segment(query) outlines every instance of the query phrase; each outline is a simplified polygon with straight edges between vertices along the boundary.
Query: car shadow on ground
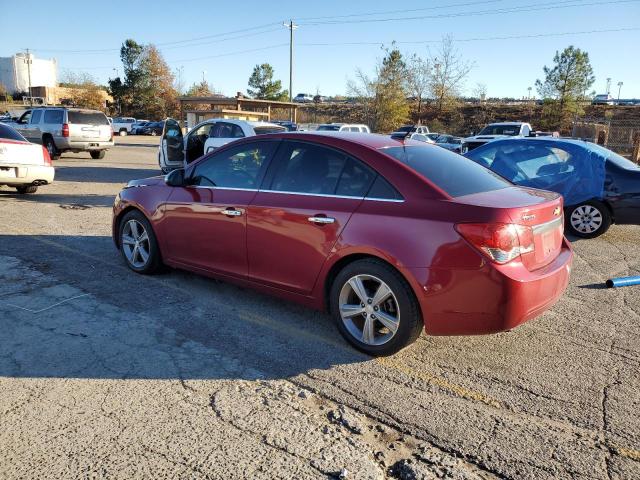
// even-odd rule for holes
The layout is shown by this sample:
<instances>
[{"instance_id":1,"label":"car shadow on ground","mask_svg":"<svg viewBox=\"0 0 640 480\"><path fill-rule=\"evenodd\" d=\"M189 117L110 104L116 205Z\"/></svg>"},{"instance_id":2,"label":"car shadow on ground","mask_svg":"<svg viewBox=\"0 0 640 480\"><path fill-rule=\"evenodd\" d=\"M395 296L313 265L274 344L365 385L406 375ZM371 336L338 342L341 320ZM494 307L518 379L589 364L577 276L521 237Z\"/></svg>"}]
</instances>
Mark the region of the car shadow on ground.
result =
<instances>
[{"instance_id":1,"label":"car shadow on ground","mask_svg":"<svg viewBox=\"0 0 640 480\"><path fill-rule=\"evenodd\" d=\"M1 235L0 243L0 375L8 377L104 378L111 379L253 379L286 378L317 369L371 360L345 343L328 315L226 283L184 272L171 270L156 276L140 276L127 268L109 237Z\"/></svg>"},{"instance_id":2,"label":"car shadow on ground","mask_svg":"<svg viewBox=\"0 0 640 480\"><path fill-rule=\"evenodd\" d=\"M56 166L55 173L55 181L78 182L103 183L116 183L125 184L131 180L157 176L161 175L160 169L119 168L121 167L99 166L91 166L87 167L81 166Z\"/></svg>"},{"instance_id":3,"label":"car shadow on ground","mask_svg":"<svg viewBox=\"0 0 640 480\"><path fill-rule=\"evenodd\" d=\"M115 195L108 195L86 194L77 195L73 194L50 194L39 191L33 194L19 194L14 190L0 190L0 201L4 199L9 199L19 202L56 204L65 209L76 210L81 210L93 207L111 207L114 202Z\"/></svg>"}]
</instances>

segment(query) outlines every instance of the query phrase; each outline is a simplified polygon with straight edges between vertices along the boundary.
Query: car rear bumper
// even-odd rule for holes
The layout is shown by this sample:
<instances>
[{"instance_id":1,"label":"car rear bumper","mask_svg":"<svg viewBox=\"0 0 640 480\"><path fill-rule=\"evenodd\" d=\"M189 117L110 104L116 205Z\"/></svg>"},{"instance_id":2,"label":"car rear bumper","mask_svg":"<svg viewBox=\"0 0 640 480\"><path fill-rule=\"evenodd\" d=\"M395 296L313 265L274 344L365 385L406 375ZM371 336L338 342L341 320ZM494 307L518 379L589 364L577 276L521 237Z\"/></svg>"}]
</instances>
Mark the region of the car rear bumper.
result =
<instances>
[{"instance_id":1,"label":"car rear bumper","mask_svg":"<svg viewBox=\"0 0 640 480\"><path fill-rule=\"evenodd\" d=\"M54 168L50 166L24 165L14 164L2 164L0 167L0 185L16 186L38 184L48 184L53 182L55 174Z\"/></svg>"},{"instance_id":2,"label":"car rear bumper","mask_svg":"<svg viewBox=\"0 0 640 480\"><path fill-rule=\"evenodd\" d=\"M55 139L56 147L60 150L72 150L83 151L102 150L110 148L114 146L114 141L86 140L80 140L65 138Z\"/></svg>"},{"instance_id":3,"label":"car rear bumper","mask_svg":"<svg viewBox=\"0 0 640 480\"><path fill-rule=\"evenodd\" d=\"M512 329L525 322L538 316L553 306L565 291L568 285L573 257L573 253L569 244L565 239L559 256L550 264L538 270L531 272L518 262L501 266L485 263L477 270L459 269L409 269L420 286L418 298L422 310L426 333L433 335L467 335L495 333Z\"/></svg>"}]
</instances>

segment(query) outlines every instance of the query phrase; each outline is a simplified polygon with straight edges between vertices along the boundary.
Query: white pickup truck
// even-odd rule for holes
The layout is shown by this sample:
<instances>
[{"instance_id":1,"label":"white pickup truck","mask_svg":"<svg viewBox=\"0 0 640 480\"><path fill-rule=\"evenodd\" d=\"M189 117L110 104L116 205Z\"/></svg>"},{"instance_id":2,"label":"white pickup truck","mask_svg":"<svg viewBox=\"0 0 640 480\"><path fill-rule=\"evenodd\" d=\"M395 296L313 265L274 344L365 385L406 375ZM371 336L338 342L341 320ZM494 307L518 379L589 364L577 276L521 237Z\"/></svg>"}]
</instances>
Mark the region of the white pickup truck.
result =
<instances>
[{"instance_id":1,"label":"white pickup truck","mask_svg":"<svg viewBox=\"0 0 640 480\"><path fill-rule=\"evenodd\" d=\"M477 135L465 138L462 143L461 152L465 153L498 138L515 137L525 137L530 136L533 130L529 123L521 122L499 122L489 124L482 129Z\"/></svg>"},{"instance_id":2,"label":"white pickup truck","mask_svg":"<svg viewBox=\"0 0 640 480\"><path fill-rule=\"evenodd\" d=\"M125 136L131 133L133 127L136 120L135 118L127 117L119 117L113 118L112 127L113 133L121 136Z\"/></svg>"}]
</instances>

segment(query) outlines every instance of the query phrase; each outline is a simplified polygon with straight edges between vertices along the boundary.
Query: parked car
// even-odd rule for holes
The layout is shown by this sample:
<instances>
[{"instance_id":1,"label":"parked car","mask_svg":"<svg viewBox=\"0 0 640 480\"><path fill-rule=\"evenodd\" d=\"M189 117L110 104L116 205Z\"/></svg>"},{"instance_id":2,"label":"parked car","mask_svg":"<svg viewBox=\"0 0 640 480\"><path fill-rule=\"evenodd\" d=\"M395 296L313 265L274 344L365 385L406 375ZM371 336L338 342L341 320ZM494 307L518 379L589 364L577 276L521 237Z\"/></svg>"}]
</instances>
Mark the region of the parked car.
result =
<instances>
[{"instance_id":1,"label":"parked car","mask_svg":"<svg viewBox=\"0 0 640 480\"><path fill-rule=\"evenodd\" d=\"M226 119L212 119L206 120L194 126L185 136L179 124L175 119L167 119L164 124L158 155L158 159L161 170L166 173L176 168L182 168L203 155L237 139L264 134L288 131L286 127L272 123Z\"/></svg>"},{"instance_id":2,"label":"parked car","mask_svg":"<svg viewBox=\"0 0 640 480\"><path fill-rule=\"evenodd\" d=\"M113 119L112 124L113 133L121 136L125 136L131 133L133 127L136 122L136 118L126 117L118 117Z\"/></svg>"},{"instance_id":3,"label":"parked car","mask_svg":"<svg viewBox=\"0 0 640 480\"><path fill-rule=\"evenodd\" d=\"M430 133L428 127L424 125L404 125L396 130L396 132L413 132L421 134L428 134Z\"/></svg>"},{"instance_id":4,"label":"parked car","mask_svg":"<svg viewBox=\"0 0 640 480\"><path fill-rule=\"evenodd\" d=\"M511 329L550 308L567 287L573 251L563 236L562 199L558 194L516 186L470 160L436 146L409 140L403 142L386 136L289 132L242 139L227 145L166 176L132 181L116 197L113 213L113 238L127 265L137 273L152 273L164 264L232 281L321 309L330 310L340 332L354 347L373 355L390 355L414 341L423 329L434 335L482 334Z\"/></svg>"},{"instance_id":5,"label":"parked car","mask_svg":"<svg viewBox=\"0 0 640 480\"><path fill-rule=\"evenodd\" d=\"M19 194L35 193L40 185L46 185L53 182L55 173L49 153L43 146L28 142L26 138L8 124L0 124L0 185L5 185L16 188Z\"/></svg>"},{"instance_id":6,"label":"parked car","mask_svg":"<svg viewBox=\"0 0 640 480\"><path fill-rule=\"evenodd\" d=\"M425 134L415 132L403 131L399 131L397 132L393 132L390 136L395 139L412 140L433 144L436 143Z\"/></svg>"},{"instance_id":7,"label":"parked car","mask_svg":"<svg viewBox=\"0 0 640 480\"><path fill-rule=\"evenodd\" d=\"M499 174L515 184L557 192L564 196L566 225L569 232L578 237L593 238L605 233L612 223L625 224L640 224L640 167L621 156L601 146L580 140L544 137L496 141L467 153L467 157Z\"/></svg>"},{"instance_id":8,"label":"parked car","mask_svg":"<svg viewBox=\"0 0 640 480\"><path fill-rule=\"evenodd\" d=\"M512 137L525 137L530 135L532 131L531 125L529 123L519 122L499 122L497 123L492 123L486 126L475 136L468 137L463 140L462 147L462 152L464 153L499 138Z\"/></svg>"},{"instance_id":9,"label":"parked car","mask_svg":"<svg viewBox=\"0 0 640 480\"><path fill-rule=\"evenodd\" d=\"M129 133L133 135L141 134L141 132L142 128L152 122L148 120L135 120L137 121L133 123L131 127L131 131Z\"/></svg>"},{"instance_id":10,"label":"parked car","mask_svg":"<svg viewBox=\"0 0 640 480\"><path fill-rule=\"evenodd\" d=\"M427 137L435 142L436 140L441 134L439 133L433 132L429 132L431 133L426 134Z\"/></svg>"},{"instance_id":11,"label":"parked car","mask_svg":"<svg viewBox=\"0 0 640 480\"><path fill-rule=\"evenodd\" d=\"M291 121L272 121L272 123L283 126L289 131L298 131L298 125L295 123Z\"/></svg>"},{"instance_id":12,"label":"parked car","mask_svg":"<svg viewBox=\"0 0 640 480\"><path fill-rule=\"evenodd\" d=\"M334 123L329 124L320 124L317 129L317 131L331 131L350 132L371 133L369 127L363 124L354 124Z\"/></svg>"},{"instance_id":13,"label":"parked car","mask_svg":"<svg viewBox=\"0 0 640 480\"><path fill-rule=\"evenodd\" d=\"M609 94L599 94L594 97L592 101L593 106L594 105L615 105L616 102L614 98Z\"/></svg>"},{"instance_id":14,"label":"parked car","mask_svg":"<svg viewBox=\"0 0 640 480\"><path fill-rule=\"evenodd\" d=\"M164 120L159 122L149 122L144 125L138 129L140 135L146 135L157 136L162 134L164 127Z\"/></svg>"},{"instance_id":15,"label":"parked car","mask_svg":"<svg viewBox=\"0 0 640 480\"><path fill-rule=\"evenodd\" d=\"M299 93L293 98L293 102L302 103L313 103L314 99L313 95L303 93Z\"/></svg>"},{"instance_id":16,"label":"parked car","mask_svg":"<svg viewBox=\"0 0 640 480\"><path fill-rule=\"evenodd\" d=\"M450 135L440 135L436 138L435 143L439 146L448 150L452 151L456 153L461 153L462 145L462 138Z\"/></svg>"},{"instance_id":17,"label":"parked car","mask_svg":"<svg viewBox=\"0 0 640 480\"><path fill-rule=\"evenodd\" d=\"M26 110L13 125L28 141L44 145L52 159L58 159L62 153L69 151L74 153L89 152L93 159L100 159L104 157L108 148L113 146L113 135L111 127L105 113L95 110L65 107L40 107Z\"/></svg>"}]
</instances>

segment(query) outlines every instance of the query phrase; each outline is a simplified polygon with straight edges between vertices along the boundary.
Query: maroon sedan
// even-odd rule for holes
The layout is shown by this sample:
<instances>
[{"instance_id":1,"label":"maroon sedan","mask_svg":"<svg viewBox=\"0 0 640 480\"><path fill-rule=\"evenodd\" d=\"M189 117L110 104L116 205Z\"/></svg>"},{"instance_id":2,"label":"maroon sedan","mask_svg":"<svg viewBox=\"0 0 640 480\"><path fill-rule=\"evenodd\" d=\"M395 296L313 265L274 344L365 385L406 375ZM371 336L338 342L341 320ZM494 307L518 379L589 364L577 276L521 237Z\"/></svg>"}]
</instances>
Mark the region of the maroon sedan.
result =
<instances>
[{"instance_id":1,"label":"maroon sedan","mask_svg":"<svg viewBox=\"0 0 640 480\"><path fill-rule=\"evenodd\" d=\"M152 273L165 264L249 286L317 308L330 310L342 335L358 349L376 355L390 355L416 340L423 328L432 335L482 334L508 330L536 316L554 304L568 284L573 252L563 235L563 200L558 194L515 186L474 162L437 146L367 134L341 134L281 133L243 139L226 146L169 175L133 181L116 197L113 215L113 237L128 266L138 273Z\"/></svg>"}]
</instances>

